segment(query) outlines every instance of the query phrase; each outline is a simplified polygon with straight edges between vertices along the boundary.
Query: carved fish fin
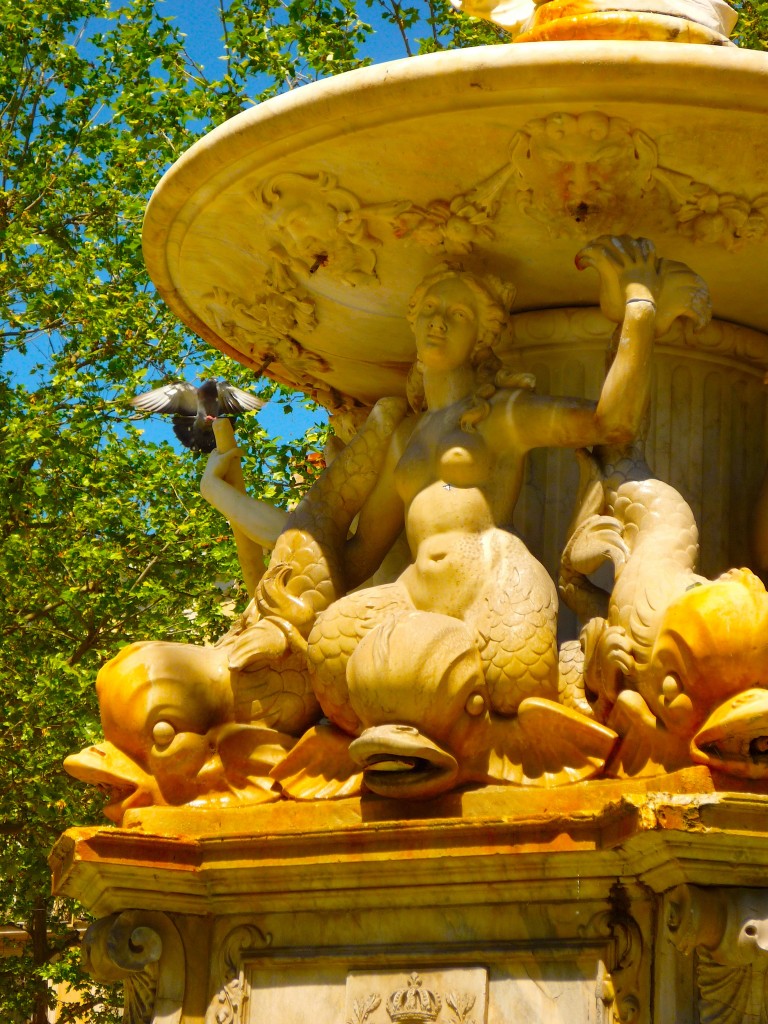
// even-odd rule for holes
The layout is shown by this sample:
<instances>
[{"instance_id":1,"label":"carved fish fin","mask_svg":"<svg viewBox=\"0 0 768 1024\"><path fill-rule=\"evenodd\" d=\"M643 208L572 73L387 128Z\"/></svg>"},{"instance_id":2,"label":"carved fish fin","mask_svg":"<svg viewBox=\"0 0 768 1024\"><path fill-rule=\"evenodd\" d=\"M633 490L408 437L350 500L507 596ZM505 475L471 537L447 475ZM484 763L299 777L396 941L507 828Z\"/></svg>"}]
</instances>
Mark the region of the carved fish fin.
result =
<instances>
[{"instance_id":1,"label":"carved fish fin","mask_svg":"<svg viewBox=\"0 0 768 1024\"><path fill-rule=\"evenodd\" d=\"M353 762L348 752L351 737L329 723L321 723L306 732L282 761L271 770L270 775L280 785L285 796L297 800L332 799L360 794L363 776L359 766Z\"/></svg>"},{"instance_id":2,"label":"carved fish fin","mask_svg":"<svg viewBox=\"0 0 768 1024\"><path fill-rule=\"evenodd\" d=\"M489 775L498 779L516 784L550 788L594 777L601 772L613 749L618 736L613 730L589 719L578 712L543 698L526 698L519 707L517 718L509 721L506 729L500 731L489 762Z\"/></svg>"},{"instance_id":3,"label":"carved fish fin","mask_svg":"<svg viewBox=\"0 0 768 1024\"><path fill-rule=\"evenodd\" d=\"M648 776L676 770L689 763L687 743L667 732L657 720L640 694L631 690L624 690L619 695L609 718L609 724L621 737L609 764L608 773L620 777Z\"/></svg>"}]
</instances>

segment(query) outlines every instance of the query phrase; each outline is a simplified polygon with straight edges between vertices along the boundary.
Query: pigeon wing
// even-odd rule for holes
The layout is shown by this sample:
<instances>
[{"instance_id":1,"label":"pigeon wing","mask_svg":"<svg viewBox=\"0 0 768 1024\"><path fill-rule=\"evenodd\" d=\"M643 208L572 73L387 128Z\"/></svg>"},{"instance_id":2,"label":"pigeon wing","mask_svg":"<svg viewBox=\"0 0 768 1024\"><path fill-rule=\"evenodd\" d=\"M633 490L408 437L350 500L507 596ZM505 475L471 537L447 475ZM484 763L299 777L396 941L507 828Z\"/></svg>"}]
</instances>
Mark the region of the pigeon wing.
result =
<instances>
[{"instance_id":1,"label":"pigeon wing","mask_svg":"<svg viewBox=\"0 0 768 1024\"><path fill-rule=\"evenodd\" d=\"M219 415L235 414L250 410L257 411L265 405L265 400L227 383L219 382L218 387L218 393Z\"/></svg>"},{"instance_id":2,"label":"pigeon wing","mask_svg":"<svg viewBox=\"0 0 768 1024\"><path fill-rule=\"evenodd\" d=\"M194 416L197 411L197 387L181 380L137 396L130 400L130 404L135 408L143 412L154 413L170 413L190 416Z\"/></svg>"}]
</instances>

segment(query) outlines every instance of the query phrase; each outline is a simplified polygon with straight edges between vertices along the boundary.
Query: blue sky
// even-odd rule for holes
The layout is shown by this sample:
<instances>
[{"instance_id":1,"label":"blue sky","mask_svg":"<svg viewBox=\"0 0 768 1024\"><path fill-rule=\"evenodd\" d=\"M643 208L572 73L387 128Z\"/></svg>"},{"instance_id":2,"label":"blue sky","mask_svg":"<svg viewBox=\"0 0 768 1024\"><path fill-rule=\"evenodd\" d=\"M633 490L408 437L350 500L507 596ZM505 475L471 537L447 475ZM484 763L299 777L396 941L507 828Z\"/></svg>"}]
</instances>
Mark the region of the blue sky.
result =
<instances>
[{"instance_id":1,"label":"blue sky","mask_svg":"<svg viewBox=\"0 0 768 1024\"><path fill-rule=\"evenodd\" d=\"M192 58L204 65L207 72L213 72L213 66L223 53L223 47L218 0L162 0L161 12L164 16L176 18L178 27L187 35L188 49ZM367 51L376 64L406 56L402 40L394 27L383 22L377 14L376 5L369 8L360 0L358 6L360 17L375 29L376 33ZM427 27L420 25L410 32L411 38L429 33Z\"/></svg>"}]
</instances>

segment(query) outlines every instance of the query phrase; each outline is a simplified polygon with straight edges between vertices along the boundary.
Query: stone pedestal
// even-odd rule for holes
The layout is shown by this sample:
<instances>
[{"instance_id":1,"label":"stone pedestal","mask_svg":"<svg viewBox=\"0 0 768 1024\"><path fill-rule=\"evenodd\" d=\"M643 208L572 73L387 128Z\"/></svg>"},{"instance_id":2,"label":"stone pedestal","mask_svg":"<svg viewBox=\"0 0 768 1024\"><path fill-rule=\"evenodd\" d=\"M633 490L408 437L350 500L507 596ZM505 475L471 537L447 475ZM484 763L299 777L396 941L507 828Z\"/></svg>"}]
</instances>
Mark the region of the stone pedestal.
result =
<instances>
[{"instance_id":1,"label":"stone pedestal","mask_svg":"<svg viewBox=\"0 0 768 1024\"><path fill-rule=\"evenodd\" d=\"M318 805L286 804L199 814L187 809L146 809L128 814L132 827L73 829L60 840L52 857L57 892L78 898L100 919L85 941L95 972L125 979L129 1021L171 1024L304 1024L390 1024L397 1021L435 1021L439 1024L596 1024L609 1021L690 1024L703 1020L762 1020L768 1008L762 983L768 964L768 892L764 886L768 799L719 789L707 770L697 767L656 781L607 782L549 792L497 788L453 794L427 803L403 806L370 797Z\"/></svg>"}]
</instances>

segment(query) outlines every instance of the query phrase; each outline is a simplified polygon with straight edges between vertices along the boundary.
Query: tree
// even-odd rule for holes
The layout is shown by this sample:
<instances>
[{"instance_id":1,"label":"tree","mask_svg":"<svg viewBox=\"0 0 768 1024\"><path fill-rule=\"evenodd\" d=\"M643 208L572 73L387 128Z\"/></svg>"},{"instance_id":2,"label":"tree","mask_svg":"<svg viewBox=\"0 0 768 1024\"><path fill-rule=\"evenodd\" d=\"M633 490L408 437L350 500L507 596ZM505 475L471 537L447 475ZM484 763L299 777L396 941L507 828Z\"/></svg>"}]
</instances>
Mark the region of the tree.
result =
<instances>
[{"instance_id":1,"label":"tree","mask_svg":"<svg viewBox=\"0 0 768 1024\"><path fill-rule=\"evenodd\" d=\"M404 54L458 44L463 30L446 0L407 4L392 0L368 0L360 11L353 0L219 0L224 56L218 76L209 75L189 56L184 37L155 0L47 0L37 3L0 0L3 59L0 70L0 265L2 271L0 395L3 512L0 521L0 617L4 654L0 724L0 921L24 927L29 936L23 956L0 959L0 1013L5 1021L46 1020L47 979L78 978L71 905L51 900L46 855L63 828L101 820L100 801L62 773L62 757L97 739L100 731L93 681L97 668L131 638L212 639L225 631L234 605L243 600L234 550L224 522L197 495L200 459L174 445L150 440L144 424L126 417L127 398L166 378L217 374L252 389L253 375L201 347L160 302L143 271L139 226L148 195L162 173L198 136L252 103L319 77L369 63L364 51L372 36L367 14L402 40ZM242 432L247 440L246 474L256 493L284 506L294 498L292 472L321 441L319 427L294 444L274 441L251 420ZM481 24L465 33L464 44L497 39L495 29ZM262 381L273 402L288 403L291 396ZM90 1018L111 1020L110 1002Z\"/></svg>"}]
</instances>

